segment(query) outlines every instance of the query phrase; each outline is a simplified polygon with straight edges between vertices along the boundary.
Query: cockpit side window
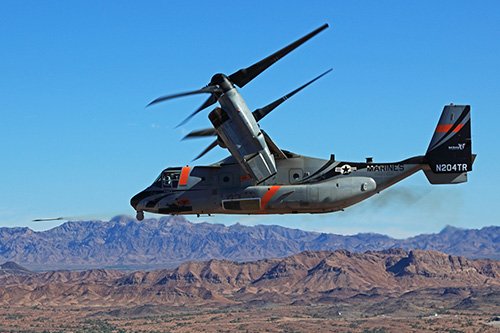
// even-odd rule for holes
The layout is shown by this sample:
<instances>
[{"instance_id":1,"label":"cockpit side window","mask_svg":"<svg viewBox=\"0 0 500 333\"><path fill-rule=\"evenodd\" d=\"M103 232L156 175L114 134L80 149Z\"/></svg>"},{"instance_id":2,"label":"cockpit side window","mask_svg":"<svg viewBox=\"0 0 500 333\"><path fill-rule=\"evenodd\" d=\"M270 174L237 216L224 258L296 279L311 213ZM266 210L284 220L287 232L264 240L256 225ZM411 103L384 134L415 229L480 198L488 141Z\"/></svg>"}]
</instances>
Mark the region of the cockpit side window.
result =
<instances>
[{"instance_id":1,"label":"cockpit side window","mask_svg":"<svg viewBox=\"0 0 500 333\"><path fill-rule=\"evenodd\" d=\"M154 184L163 188L177 188L179 182L181 171L180 167L179 169L175 168L177 169L167 169L162 172L159 177L155 180Z\"/></svg>"}]
</instances>

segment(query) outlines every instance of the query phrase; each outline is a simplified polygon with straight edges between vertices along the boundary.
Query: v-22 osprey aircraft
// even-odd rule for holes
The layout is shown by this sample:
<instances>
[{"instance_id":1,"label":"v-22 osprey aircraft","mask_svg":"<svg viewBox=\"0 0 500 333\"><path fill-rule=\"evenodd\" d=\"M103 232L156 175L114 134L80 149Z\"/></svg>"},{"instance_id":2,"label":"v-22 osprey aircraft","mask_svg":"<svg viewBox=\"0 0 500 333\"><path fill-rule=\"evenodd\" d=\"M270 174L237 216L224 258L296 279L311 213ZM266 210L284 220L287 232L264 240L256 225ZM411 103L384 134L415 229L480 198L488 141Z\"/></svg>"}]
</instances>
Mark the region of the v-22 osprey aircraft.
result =
<instances>
[{"instance_id":1,"label":"v-22 osprey aircraft","mask_svg":"<svg viewBox=\"0 0 500 333\"><path fill-rule=\"evenodd\" d=\"M191 132L184 138L215 137L215 139L196 159L217 146L227 149L231 155L219 162L204 166L169 167L164 170L149 187L132 197L131 204L136 211L138 220L144 220L144 212L176 215L197 214L264 214L325 213L338 211L355 204L372 196L417 172L422 170L431 184L454 184L467 182L467 173L471 171L475 157L472 153L470 105L446 105L442 113L425 155L411 157L401 161L375 164L370 157L363 162L351 162L337 161L332 154L328 160L303 156L280 148L257 123L282 103L329 72L325 72L302 86L261 108L250 111L236 86L242 88L274 63L328 27L324 25L280 50L249 67L241 69L230 75L216 74L206 86L197 90L161 97L153 101L149 105L179 97L197 94L209 94L209 98L180 125L204 109L218 102L219 106L212 110L208 117L213 127Z\"/></svg>"}]
</instances>

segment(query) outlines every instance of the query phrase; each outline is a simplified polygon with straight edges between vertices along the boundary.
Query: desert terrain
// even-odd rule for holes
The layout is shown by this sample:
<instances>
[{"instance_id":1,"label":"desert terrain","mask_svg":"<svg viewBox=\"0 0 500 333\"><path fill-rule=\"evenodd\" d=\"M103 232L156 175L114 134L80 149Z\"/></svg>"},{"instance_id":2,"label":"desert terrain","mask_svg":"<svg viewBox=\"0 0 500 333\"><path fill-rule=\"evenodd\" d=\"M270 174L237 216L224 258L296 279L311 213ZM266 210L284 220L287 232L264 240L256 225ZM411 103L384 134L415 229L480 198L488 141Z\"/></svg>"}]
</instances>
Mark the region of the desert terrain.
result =
<instances>
[{"instance_id":1,"label":"desert terrain","mask_svg":"<svg viewBox=\"0 0 500 333\"><path fill-rule=\"evenodd\" d=\"M266 259L242 263L225 260L214 260L184 263L174 269L129 272L117 270L55 271L35 273L13 263L3 265L0 277L0 332L7 332L250 332L309 332L317 330L328 332L497 332L500 328L500 262L488 259L473 260L434 251L393 249L382 251L368 251L364 253L353 253L344 250L330 251L306 251L286 258Z\"/></svg>"}]
</instances>

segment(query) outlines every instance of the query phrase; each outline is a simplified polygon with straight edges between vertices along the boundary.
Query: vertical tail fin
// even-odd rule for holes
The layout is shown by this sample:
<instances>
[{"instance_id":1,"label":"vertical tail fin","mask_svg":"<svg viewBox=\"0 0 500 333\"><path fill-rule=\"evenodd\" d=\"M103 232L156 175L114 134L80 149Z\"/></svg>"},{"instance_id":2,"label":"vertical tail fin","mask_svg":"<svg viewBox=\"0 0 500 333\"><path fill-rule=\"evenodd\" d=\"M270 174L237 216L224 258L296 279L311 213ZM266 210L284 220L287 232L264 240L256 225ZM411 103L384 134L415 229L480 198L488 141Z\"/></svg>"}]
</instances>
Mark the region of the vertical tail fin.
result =
<instances>
[{"instance_id":1,"label":"vertical tail fin","mask_svg":"<svg viewBox=\"0 0 500 333\"><path fill-rule=\"evenodd\" d=\"M425 171L427 178L433 184L440 184L459 183L467 181L467 172L472 171L472 166L473 162L471 132L470 105L448 105L445 106L425 156L430 169Z\"/></svg>"}]
</instances>

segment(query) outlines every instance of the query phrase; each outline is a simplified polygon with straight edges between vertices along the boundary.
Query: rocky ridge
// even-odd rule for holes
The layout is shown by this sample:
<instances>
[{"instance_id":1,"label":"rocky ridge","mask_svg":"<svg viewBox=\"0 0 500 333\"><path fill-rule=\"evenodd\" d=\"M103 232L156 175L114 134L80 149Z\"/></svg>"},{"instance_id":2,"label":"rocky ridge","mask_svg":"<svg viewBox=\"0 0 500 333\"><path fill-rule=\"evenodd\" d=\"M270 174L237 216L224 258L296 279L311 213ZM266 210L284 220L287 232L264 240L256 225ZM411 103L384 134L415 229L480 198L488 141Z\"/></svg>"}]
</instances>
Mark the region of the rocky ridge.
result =
<instances>
[{"instance_id":1,"label":"rocky ridge","mask_svg":"<svg viewBox=\"0 0 500 333\"><path fill-rule=\"evenodd\" d=\"M0 228L0 261L15 261L33 270L64 269L111 268L130 269L152 269L162 267L174 267L185 261L219 259L226 259L236 261L245 261L289 256L304 251L333 250L342 249L360 253L368 251L396 248L434 250L470 258L485 258L500 259L500 227L486 227L478 230L447 227L437 234L423 235L401 240L382 235L369 233L348 236L325 233L311 232L272 225L245 226L238 224L227 226L219 224L201 223L192 223L181 217L167 217L139 222L132 218L124 216L118 216L109 221L88 221L68 222L49 230L36 232L28 228Z\"/></svg>"},{"instance_id":2,"label":"rocky ridge","mask_svg":"<svg viewBox=\"0 0 500 333\"><path fill-rule=\"evenodd\" d=\"M187 262L174 269L129 272L113 270L55 271L25 275L5 274L0 276L0 305L49 306L69 304L83 306L101 305L106 306L127 306L145 304L186 305L213 304L246 304L254 302L293 304L298 301L302 304L332 302L339 299L355 300L368 297L385 299L416 294L451 295L456 298L457 307L467 298L480 292L498 301L500 297L500 262L486 259L474 260L433 251L391 249L384 251L369 251L365 253L353 253L345 250L329 251L306 251L289 257L254 261L244 263L225 260L212 260L200 262Z\"/></svg>"}]
</instances>

